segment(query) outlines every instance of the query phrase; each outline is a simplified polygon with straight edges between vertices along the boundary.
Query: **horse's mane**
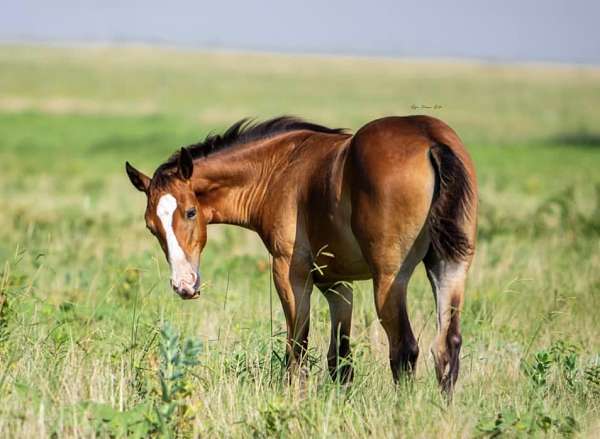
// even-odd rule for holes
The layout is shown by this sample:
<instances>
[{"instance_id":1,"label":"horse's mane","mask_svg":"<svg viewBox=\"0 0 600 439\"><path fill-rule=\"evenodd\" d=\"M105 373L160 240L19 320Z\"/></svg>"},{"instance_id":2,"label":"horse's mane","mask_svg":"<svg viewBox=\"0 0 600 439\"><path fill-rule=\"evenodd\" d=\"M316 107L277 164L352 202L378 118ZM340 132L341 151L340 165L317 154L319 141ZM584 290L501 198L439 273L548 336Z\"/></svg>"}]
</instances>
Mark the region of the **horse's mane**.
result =
<instances>
[{"instance_id":1,"label":"horse's mane","mask_svg":"<svg viewBox=\"0 0 600 439\"><path fill-rule=\"evenodd\" d=\"M330 128L320 125L308 122L296 117L288 116L283 116L260 122L255 122L251 119L246 118L238 121L231 126L222 134L209 134L204 140L186 147L194 159L208 156L218 151L266 138L287 132L301 130L305 130L322 133L335 134L343 134L347 130L339 128ZM164 163L157 168L154 176L158 176L170 169L176 167L179 159L180 151L177 151Z\"/></svg>"}]
</instances>

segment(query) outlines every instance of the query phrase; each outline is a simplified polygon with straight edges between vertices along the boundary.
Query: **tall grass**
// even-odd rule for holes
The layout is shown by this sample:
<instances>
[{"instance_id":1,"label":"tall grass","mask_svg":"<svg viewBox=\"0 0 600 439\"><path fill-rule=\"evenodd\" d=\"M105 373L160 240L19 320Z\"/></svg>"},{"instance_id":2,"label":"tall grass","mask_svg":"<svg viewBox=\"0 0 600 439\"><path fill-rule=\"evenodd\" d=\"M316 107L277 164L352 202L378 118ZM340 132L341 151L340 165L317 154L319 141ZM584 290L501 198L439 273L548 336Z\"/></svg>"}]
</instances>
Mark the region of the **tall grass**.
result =
<instances>
[{"instance_id":1,"label":"tall grass","mask_svg":"<svg viewBox=\"0 0 600 439\"><path fill-rule=\"evenodd\" d=\"M597 311L600 307L600 179L599 175L600 75L596 69L422 63L381 60L178 52L145 48L57 48L0 47L0 362L0 437L152 435L262 437L330 436L375 437L486 436L532 434L556 436L597 436L600 432L600 349ZM316 290L312 297L309 379L303 391L286 385L283 378L284 318L271 283L268 256L255 235L230 227L211 226L201 269L209 283L198 301L182 302L167 288L168 269L157 243L143 228L144 197L130 187L122 168L126 158L148 172L180 145L188 144L242 116L295 113L320 122L355 128L378 115L415 113L412 104L443 105L431 113L450 122L465 139L476 163L482 192L478 252L470 276L463 317L462 369L453 403L447 404L438 390L428 349L435 333L434 302L424 273L419 269L409 287L409 312L422 351L414 381L394 387L388 367L386 338L376 318L369 282L356 284L352 339L356 370L354 385L346 388L330 381L325 356L329 333L328 305Z\"/></svg>"}]
</instances>

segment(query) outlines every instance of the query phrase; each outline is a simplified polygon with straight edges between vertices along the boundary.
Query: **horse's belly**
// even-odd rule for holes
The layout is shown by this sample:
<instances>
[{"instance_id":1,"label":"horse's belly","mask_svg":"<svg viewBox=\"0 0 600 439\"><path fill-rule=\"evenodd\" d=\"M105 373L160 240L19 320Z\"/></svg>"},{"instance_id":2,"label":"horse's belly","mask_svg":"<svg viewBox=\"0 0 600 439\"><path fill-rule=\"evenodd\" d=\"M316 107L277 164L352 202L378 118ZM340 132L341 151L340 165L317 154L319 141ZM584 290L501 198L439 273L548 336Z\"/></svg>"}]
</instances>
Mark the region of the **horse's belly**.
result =
<instances>
[{"instance_id":1,"label":"horse's belly","mask_svg":"<svg viewBox=\"0 0 600 439\"><path fill-rule=\"evenodd\" d=\"M331 227L324 226L320 230L319 236L313 240L313 254L316 256L315 261L314 273L315 281L320 282L329 282L358 280L371 278L371 274L367 263L364 258L359 245L349 225L340 225Z\"/></svg>"}]
</instances>

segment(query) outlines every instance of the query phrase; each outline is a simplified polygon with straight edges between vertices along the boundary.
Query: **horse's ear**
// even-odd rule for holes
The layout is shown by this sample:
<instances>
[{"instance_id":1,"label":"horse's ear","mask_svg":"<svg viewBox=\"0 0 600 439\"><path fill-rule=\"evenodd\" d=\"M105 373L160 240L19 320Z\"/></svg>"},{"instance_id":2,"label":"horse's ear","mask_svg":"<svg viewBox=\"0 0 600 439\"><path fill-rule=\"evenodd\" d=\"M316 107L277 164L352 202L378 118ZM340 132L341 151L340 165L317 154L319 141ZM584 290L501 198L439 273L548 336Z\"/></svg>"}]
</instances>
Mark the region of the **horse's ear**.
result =
<instances>
[{"instance_id":1,"label":"horse's ear","mask_svg":"<svg viewBox=\"0 0 600 439\"><path fill-rule=\"evenodd\" d=\"M193 163L193 158L191 154L187 148L181 148L178 161L178 166L179 176L184 180L190 179L193 173L194 164Z\"/></svg>"},{"instance_id":2,"label":"horse's ear","mask_svg":"<svg viewBox=\"0 0 600 439\"><path fill-rule=\"evenodd\" d=\"M130 180L134 187L143 192L147 193L148 188L150 184L150 178L136 169L127 161L125 166L127 174Z\"/></svg>"}]
</instances>

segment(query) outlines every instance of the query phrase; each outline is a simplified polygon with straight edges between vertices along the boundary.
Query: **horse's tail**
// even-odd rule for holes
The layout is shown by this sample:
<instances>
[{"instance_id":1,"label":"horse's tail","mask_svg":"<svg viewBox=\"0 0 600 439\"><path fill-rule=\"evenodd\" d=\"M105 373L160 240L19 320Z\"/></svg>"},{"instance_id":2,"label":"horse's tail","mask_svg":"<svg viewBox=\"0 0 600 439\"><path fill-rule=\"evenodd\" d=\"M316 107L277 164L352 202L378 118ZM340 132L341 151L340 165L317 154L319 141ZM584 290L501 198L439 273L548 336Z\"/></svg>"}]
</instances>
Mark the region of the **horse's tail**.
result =
<instances>
[{"instance_id":1,"label":"horse's tail","mask_svg":"<svg viewBox=\"0 0 600 439\"><path fill-rule=\"evenodd\" d=\"M437 142L430 149L430 157L436 176L435 192L428 220L428 225L431 241L431 246L440 258L450 261L456 261L465 259L471 255L474 249L474 244L470 240L465 230L465 224L469 219L474 192L471 180L464 163L458 155L447 145Z\"/></svg>"}]
</instances>

